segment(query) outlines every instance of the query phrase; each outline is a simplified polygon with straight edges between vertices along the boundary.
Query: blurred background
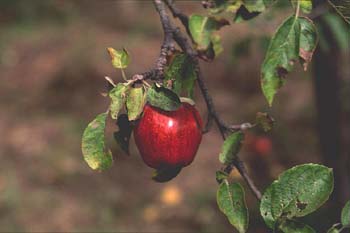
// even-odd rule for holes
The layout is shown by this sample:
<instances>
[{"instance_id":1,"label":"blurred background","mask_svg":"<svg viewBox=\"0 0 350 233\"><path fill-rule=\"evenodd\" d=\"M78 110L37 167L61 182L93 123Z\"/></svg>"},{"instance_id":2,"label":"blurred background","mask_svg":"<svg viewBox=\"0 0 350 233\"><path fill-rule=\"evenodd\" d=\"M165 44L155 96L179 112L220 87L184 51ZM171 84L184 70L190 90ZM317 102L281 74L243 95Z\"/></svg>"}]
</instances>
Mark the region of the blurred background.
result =
<instances>
[{"instance_id":1,"label":"blurred background","mask_svg":"<svg viewBox=\"0 0 350 233\"><path fill-rule=\"evenodd\" d=\"M101 173L92 171L83 160L80 147L82 132L90 120L108 107L108 100L99 94L106 90L105 76L111 77L117 82L122 80L119 72L111 66L106 47L127 48L133 61L127 71L129 76L152 68L158 55L163 36L158 16L149 1L130 1L0 0L0 231L32 231L51 232L68 231L167 232L236 232L217 208L215 172L221 167L218 158L222 141L216 129L205 135L193 165L186 168L173 180L164 184L156 183L151 180L152 170L144 165L133 142L130 146L131 156L124 155L112 139L113 122L108 130L108 144L112 149L115 159L114 166L108 171ZM280 91L272 108L268 108L260 89L259 70L271 35L287 15L292 14L288 1L281 1L269 10L251 21L225 27L218 33L222 36L224 51L212 64L202 64L203 71L218 111L227 122L238 123L253 121L257 111L268 111L276 120L275 128L267 134L257 130L249 131L241 155L259 188L263 190L285 169L301 163L322 163L335 169L335 191L327 204L303 220L322 232L339 220L341 207L350 196L349 176L350 124L350 110L349 27L335 14L321 3L311 15L317 23L320 36L318 50L306 73L299 64L287 78L288 82ZM257 203L246 187L246 196L250 212L250 233L268 232L259 215ZM199 2L179 1L178 6L186 13L205 13ZM204 119L206 115L206 107L198 92L195 101ZM231 175L233 179L243 182L235 170Z\"/></svg>"}]
</instances>

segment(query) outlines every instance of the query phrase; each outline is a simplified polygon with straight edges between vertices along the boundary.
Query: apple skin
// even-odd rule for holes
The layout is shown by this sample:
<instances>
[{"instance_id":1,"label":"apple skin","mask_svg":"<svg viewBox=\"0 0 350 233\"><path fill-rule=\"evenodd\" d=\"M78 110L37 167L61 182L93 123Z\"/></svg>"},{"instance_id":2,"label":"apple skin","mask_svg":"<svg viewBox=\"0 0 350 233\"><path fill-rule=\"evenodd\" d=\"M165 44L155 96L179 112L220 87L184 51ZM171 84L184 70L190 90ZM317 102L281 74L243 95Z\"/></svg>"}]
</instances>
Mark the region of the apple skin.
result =
<instances>
[{"instance_id":1,"label":"apple skin","mask_svg":"<svg viewBox=\"0 0 350 233\"><path fill-rule=\"evenodd\" d=\"M195 107L187 103L183 103L177 111L165 111L155 107L148 105L145 106L142 118L139 120L134 129L134 135L135 141L142 158L147 165L153 168L158 169L162 168L183 167L189 165L194 159L202 138L202 120L198 112Z\"/></svg>"}]
</instances>

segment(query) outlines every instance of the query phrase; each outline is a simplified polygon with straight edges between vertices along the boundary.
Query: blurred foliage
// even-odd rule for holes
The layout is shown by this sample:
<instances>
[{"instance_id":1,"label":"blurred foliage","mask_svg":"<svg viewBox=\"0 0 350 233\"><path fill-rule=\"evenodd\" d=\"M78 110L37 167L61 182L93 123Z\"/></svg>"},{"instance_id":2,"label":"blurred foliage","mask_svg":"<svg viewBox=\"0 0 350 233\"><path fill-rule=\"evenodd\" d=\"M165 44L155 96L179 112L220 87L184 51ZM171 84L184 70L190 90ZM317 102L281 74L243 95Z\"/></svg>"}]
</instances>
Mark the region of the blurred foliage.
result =
<instances>
[{"instance_id":1,"label":"blurred foliage","mask_svg":"<svg viewBox=\"0 0 350 233\"><path fill-rule=\"evenodd\" d=\"M336 42L335 46L344 52L348 51L349 49L350 43L349 45L350 37L350 28L349 26L338 14L334 13L327 13L321 16L321 20L324 20L327 26L327 28L323 27L319 24L317 24L318 31L320 36L319 37L319 44L321 49L325 51L329 51L330 49L334 48L334 44L330 44L329 40L327 41L326 37L327 35L325 34L327 30L329 30L331 35Z\"/></svg>"},{"instance_id":2,"label":"blurred foliage","mask_svg":"<svg viewBox=\"0 0 350 233\"><path fill-rule=\"evenodd\" d=\"M68 18L68 11L71 11L74 3L73 1L47 0L44 1L40 0L34 0L30 1L22 0L1 0L0 3L1 12L0 17L0 24L23 23L27 24L34 23L47 22L48 20L52 22L65 22Z\"/></svg>"}]
</instances>

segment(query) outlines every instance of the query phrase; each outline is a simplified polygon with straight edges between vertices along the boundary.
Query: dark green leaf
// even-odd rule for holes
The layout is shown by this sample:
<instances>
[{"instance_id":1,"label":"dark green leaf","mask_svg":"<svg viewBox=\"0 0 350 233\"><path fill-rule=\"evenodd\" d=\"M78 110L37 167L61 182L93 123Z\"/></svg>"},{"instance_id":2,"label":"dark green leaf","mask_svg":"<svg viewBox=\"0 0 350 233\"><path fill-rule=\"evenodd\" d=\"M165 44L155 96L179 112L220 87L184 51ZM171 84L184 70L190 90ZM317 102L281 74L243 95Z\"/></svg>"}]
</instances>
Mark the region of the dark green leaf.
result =
<instances>
[{"instance_id":1,"label":"dark green leaf","mask_svg":"<svg viewBox=\"0 0 350 233\"><path fill-rule=\"evenodd\" d=\"M298 60L300 60L306 70L307 63L311 60L317 41L317 35L316 30L311 20L303 17L296 18L295 16L291 16L280 26L271 41L264 61L261 69L262 75L261 80L262 90L269 104L272 105L274 97L279 88L284 84L284 76L292 70L294 63Z\"/></svg>"},{"instance_id":2,"label":"dark green leaf","mask_svg":"<svg viewBox=\"0 0 350 233\"><path fill-rule=\"evenodd\" d=\"M243 22L241 21L246 21L251 19L254 18L260 14L260 12L249 12L245 6L243 4L238 10L233 20L233 22L238 23Z\"/></svg>"},{"instance_id":3,"label":"dark green leaf","mask_svg":"<svg viewBox=\"0 0 350 233\"><path fill-rule=\"evenodd\" d=\"M344 19L346 22L350 24L350 1L346 0L328 0L328 1Z\"/></svg>"},{"instance_id":4,"label":"dark green leaf","mask_svg":"<svg viewBox=\"0 0 350 233\"><path fill-rule=\"evenodd\" d=\"M273 125L275 121L274 120L271 116L266 113L258 112L256 115L256 124L258 125L266 132L272 129Z\"/></svg>"},{"instance_id":5,"label":"dark green leaf","mask_svg":"<svg viewBox=\"0 0 350 233\"><path fill-rule=\"evenodd\" d=\"M239 183L234 183L230 184L226 179L220 184L217 194L217 203L220 209L227 217L230 223L241 233L247 232L249 218L248 214L248 210L246 206L244 190Z\"/></svg>"},{"instance_id":6,"label":"dark green leaf","mask_svg":"<svg viewBox=\"0 0 350 233\"><path fill-rule=\"evenodd\" d=\"M111 99L111 103L109 108L111 117L114 119L117 119L120 111L125 103L126 99L126 94L129 88L123 83L118 83L117 86L112 89L108 94Z\"/></svg>"},{"instance_id":7,"label":"dark green leaf","mask_svg":"<svg viewBox=\"0 0 350 233\"><path fill-rule=\"evenodd\" d=\"M122 69L127 67L128 66L130 62L130 58L128 53L126 49L120 50L116 50L112 48L107 48L107 52L108 51L112 61L112 65L116 68Z\"/></svg>"},{"instance_id":8,"label":"dark green leaf","mask_svg":"<svg viewBox=\"0 0 350 233\"><path fill-rule=\"evenodd\" d=\"M181 105L181 103L179 97L172 91L162 86L158 87L155 84L153 87L148 89L147 94L147 100L150 105L154 106L166 111L174 111L178 109Z\"/></svg>"},{"instance_id":9,"label":"dark green leaf","mask_svg":"<svg viewBox=\"0 0 350 233\"><path fill-rule=\"evenodd\" d=\"M111 166L113 161L111 151L106 151L105 146L104 135L106 123L106 118L108 113L102 113L97 116L93 121L89 123L83 134L82 141L82 152L85 160L90 167L94 170L103 170L107 169Z\"/></svg>"},{"instance_id":10,"label":"dark green leaf","mask_svg":"<svg viewBox=\"0 0 350 233\"><path fill-rule=\"evenodd\" d=\"M288 220L284 222L279 226L279 227L282 232L287 233L317 233L311 227L303 223L295 221Z\"/></svg>"},{"instance_id":11,"label":"dark green leaf","mask_svg":"<svg viewBox=\"0 0 350 233\"><path fill-rule=\"evenodd\" d=\"M136 88L131 88L128 93L126 100L126 104L128 115L129 121L132 121L138 119L143 110L146 101L146 97L143 90L143 87L140 87Z\"/></svg>"},{"instance_id":12,"label":"dark green leaf","mask_svg":"<svg viewBox=\"0 0 350 233\"><path fill-rule=\"evenodd\" d=\"M243 0L242 3L242 4L237 11L233 21L236 22L240 22L245 20L249 20L257 16L262 12L264 11L271 5L276 1L274 0Z\"/></svg>"},{"instance_id":13,"label":"dark green leaf","mask_svg":"<svg viewBox=\"0 0 350 233\"><path fill-rule=\"evenodd\" d=\"M121 114L118 118L117 122L118 130L119 131L114 132L114 137L117 142L123 151L127 154L129 154L129 142L131 135L131 134L133 127L131 123L129 122L128 117L126 114Z\"/></svg>"},{"instance_id":14,"label":"dark green leaf","mask_svg":"<svg viewBox=\"0 0 350 233\"><path fill-rule=\"evenodd\" d=\"M191 98L193 97L193 91L196 78L196 74L194 69L194 65L190 57L182 53L175 55L165 72L165 78L164 82L167 87L172 89L177 95L180 95L182 91L185 91L187 95Z\"/></svg>"},{"instance_id":15,"label":"dark green leaf","mask_svg":"<svg viewBox=\"0 0 350 233\"><path fill-rule=\"evenodd\" d=\"M152 174L152 179L157 182L164 183L162 182L167 182L174 178L179 174L182 169L182 167L164 167L157 170L155 170L153 176Z\"/></svg>"},{"instance_id":16,"label":"dark green leaf","mask_svg":"<svg viewBox=\"0 0 350 233\"><path fill-rule=\"evenodd\" d=\"M227 20L223 19L219 19L212 17L208 17L194 14L190 16L189 23L189 29L191 33L191 35L197 46L197 49L203 51L207 50L212 42L212 33L217 30L218 30L223 26L230 24Z\"/></svg>"},{"instance_id":17,"label":"dark green leaf","mask_svg":"<svg viewBox=\"0 0 350 233\"><path fill-rule=\"evenodd\" d=\"M350 201L348 201L345 205L343 209L342 208L341 217L341 222L343 226L350 227Z\"/></svg>"},{"instance_id":18,"label":"dark green leaf","mask_svg":"<svg viewBox=\"0 0 350 233\"><path fill-rule=\"evenodd\" d=\"M278 180L274 181L266 190L261 200L260 209L261 214L265 222L270 228L274 228L276 223L284 219L291 219L295 217L302 217L318 209L329 197L333 189L333 174L332 170L324 166L315 164L306 164L304 165L300 165L287 170L279 176Z\"/></svg>"},{"instance_id":19,"label":"dark green leaf","mask_svg":"<svg viewBox=\"0 0 350 233\"><path fill-rule=\"evenodd\" d=\"M239 131L232 134L224 141L219 158L220 162L226 165L231 164L237 155L241 147L242 142L244 138L244 134L241 132Z\"/></svg>"}]
</instances>

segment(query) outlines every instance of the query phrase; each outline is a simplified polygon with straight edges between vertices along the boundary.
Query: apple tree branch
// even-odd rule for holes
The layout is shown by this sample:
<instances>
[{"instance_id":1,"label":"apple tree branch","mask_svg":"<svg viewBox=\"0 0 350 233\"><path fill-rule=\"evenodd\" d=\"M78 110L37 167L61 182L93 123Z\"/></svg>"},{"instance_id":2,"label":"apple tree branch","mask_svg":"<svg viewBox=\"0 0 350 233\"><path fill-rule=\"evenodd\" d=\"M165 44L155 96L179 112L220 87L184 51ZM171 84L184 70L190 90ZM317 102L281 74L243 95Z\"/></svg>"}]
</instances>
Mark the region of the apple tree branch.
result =
<instances>
[{"instance_id":1,"label":"apple tree branch","mask_svg":"<svg viewBox=\"0 0 350 233\"><path fill-rule=\"evenodd\" d=\"M194 65L197 78L197 82L206 104L208 111L208 120L205 131L209 129L213 121L217 126L223 139L225 140L228 133L229 133L248 128L253 126L248 123L237 125L229 125L221 118L217 112L212 98L210 94L200 67L198 55L197 51L192 48L192 43L189 39L191 38L188 27L188 17L179 10L174 4L172 0L165 0L165 5L162 0L154 0L154 5L160 17L164 33L164 38L160 54L155 67L153 70L134 76L135 79L149 79L158 80L163 78L163 71L166 64L166 54L174 48L173 43L175 41L184 53L185 53L191 58ZM229 173L235 168L237 169L257 199L261 200L261 193L247 172L243 162L242 162L238 156L231 165L226 166L225 171ZM167 5L173 16L179 19L186 29L187 35L186 37L179 28L172 24L166 10L166 5Z\"/></svg>"}]
</instances>

